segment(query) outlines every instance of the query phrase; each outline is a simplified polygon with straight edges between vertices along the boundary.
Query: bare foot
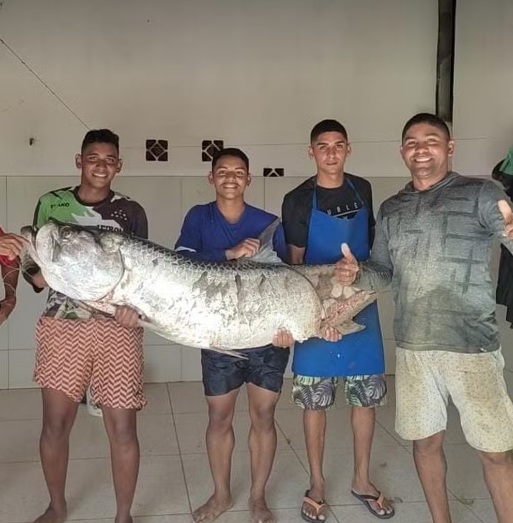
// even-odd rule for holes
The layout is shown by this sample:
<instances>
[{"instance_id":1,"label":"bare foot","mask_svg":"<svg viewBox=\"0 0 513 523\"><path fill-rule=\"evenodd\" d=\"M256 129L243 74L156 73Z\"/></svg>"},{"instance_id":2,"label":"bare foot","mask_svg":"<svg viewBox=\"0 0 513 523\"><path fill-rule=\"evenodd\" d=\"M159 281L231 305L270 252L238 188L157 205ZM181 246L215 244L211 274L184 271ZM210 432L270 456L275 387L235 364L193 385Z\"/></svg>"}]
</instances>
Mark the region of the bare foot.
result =
<instances>
[{"instance_id":1,"label":"bare foot","mask_svg":"<svg viewBox=\"0 0 513 523\"><path fill-rule=\"evenodd\" d=\"M116 517L114 523L133 523L133 519L131 516L127 516L129 517L121 518Z\"/></svg>"},{"instance_id":2,"label":"bare foot","mask_svg":"<svg viewBox=\"0 0 513 523\"><path fill-rule=\"evenodd\" d=\"M380 516L394 514L394 509L390 502L385 498L383 498L382 505L378 504L377 500L368 499L365 501L369 504L371 511ZM352 491L360 495L368 495L373 496L377 498L380 496L380 492L373 484L369 482L370 483L359 485L357 489L355 482L352 486Z\"/></svg>"},{"instance_id":3,"label":"bare foot","mask_svg":"<svg viewBox=\"0 0 513 523\"><path fill-rule=\"evenodd\" d=\"M251 523L275 523L275 518L273 514L269 509L264 498L259 498L261 499L249 500L248 504L251 512Z\"/></svg>"},{"instance_id":4,"label":"bare foot","mask_svg":"<svg viewBox=\"0 0 513 523\"><path fill-rule=\"evenodd\" d=\"M67 511L65 508L59 512L50 505L43 514L36 519L33 523L63 523L67 518Z\"/></svg>"},{"instance_id":5,"label":"bare foot","mask_svg":"<svg viewBox=\"0 0 513 523\"><path fill-rule=\"evenodd\" d=\"M203 522L207 523L215 520L222 514L233 507L233 502L231 497L219 499L213 495L206 503L194 511L192 515L193 521L197 523Z\"/></svg>"}]
</instances>

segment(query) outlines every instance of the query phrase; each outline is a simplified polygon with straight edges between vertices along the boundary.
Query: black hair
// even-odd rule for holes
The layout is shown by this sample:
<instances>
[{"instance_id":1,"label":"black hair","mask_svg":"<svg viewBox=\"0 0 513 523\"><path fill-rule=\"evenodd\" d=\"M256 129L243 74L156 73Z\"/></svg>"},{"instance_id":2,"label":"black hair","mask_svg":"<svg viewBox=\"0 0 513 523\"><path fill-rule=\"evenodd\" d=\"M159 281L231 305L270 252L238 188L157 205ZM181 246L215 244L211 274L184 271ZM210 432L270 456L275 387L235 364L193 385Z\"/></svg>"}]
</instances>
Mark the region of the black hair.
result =
<instances>
[{"instance_id":1,"label":"black hair","mask_svg":"<svg viewBox=\"0 0 513 523\"><path fill-rule=\"evenodd\" d=\"M312 143L322 134L328 132L336 132L341 133L344 137L347 142L348 136L347 132L345 128L341 123L336 120L332 119L325 119L315 125L312 129L310 135L310 143Z\"/></svg>"},{"instance_id":2,"label":"black hair","mask_svg":"<svg viewBox=\"0 0 513 523\"><path fill-rule=\"evenodd\" d=\"M406 123L403 128L401 137L401 141L403 141L409 129L414 125L422 123L426 123L433 126L437 128L445 134L447 140L451 140L451 134L448 126L444 120L436 115L431 113L418 113L409 119Z\"/></svg>"},{"instance_id":3,"label":"black hair","mask_svg":"<svg viewBox=\"0 0 513 523\"><path fill-rule=\"evenodd\" d=\"M244 163L249 173L249 160L247 155L241 150L237 148L224 148L214 154L212 161L212 170L213 172L217 163L221 157L230 156L235 157L241 159Z\"/></svg>"},{"instance_id":4,"label":"black hair","mask_svg":"<svg viewBox=\"0 0 513 523\"><path fill-rule=\"evenodd\" d=\"M114 145L116 148L119 155L119 136L108 129L97 129L95 130L91 130L87 132L82 142L81 151L83 152L85 148L89 145L93 143L106 143Z\"/></svg>"}]
</instances>

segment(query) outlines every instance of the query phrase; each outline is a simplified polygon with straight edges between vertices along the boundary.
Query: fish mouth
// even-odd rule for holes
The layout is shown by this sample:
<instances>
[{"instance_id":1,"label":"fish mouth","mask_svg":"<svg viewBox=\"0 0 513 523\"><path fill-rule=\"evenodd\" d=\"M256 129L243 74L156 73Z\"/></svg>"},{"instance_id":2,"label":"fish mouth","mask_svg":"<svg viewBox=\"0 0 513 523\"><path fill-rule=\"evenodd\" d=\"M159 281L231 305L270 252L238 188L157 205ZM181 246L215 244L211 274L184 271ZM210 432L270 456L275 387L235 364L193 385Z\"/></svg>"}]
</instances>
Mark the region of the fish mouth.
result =
<instances>
[{"instance_id":1,"label":"fish mouth","mask_svg":"<svg viewBox=\"0 0 513 523\"><path fill-rule=\"evenodd\" d=\"M37 244L37 240L39 229L33 226L23 226L20 230L20 234L28 243L28 251L30 255L37 263L41 254L38 251ZM50 237L52 253L55 247L55 238L53 234Z\"/></svg>"}]
</instances>

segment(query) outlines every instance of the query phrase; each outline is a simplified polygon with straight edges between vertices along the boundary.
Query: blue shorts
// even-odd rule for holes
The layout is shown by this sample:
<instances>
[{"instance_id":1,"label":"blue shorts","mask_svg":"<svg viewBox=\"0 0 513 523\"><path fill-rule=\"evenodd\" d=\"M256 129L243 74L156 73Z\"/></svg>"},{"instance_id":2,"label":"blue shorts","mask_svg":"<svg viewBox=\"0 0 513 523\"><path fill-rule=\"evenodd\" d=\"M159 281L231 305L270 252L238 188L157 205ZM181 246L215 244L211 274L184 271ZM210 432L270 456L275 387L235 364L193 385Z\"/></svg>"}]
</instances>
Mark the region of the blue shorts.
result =
<instances>
[{"instance_id":1,"label":"blue shorts","mask_svg":"<svg viewBox=\"0 0 513 523\"><path fill-rule=\"evenodd\" d=\"M257 386L276 393L280 392L283 384L283 377L290 354L290 349L277 348L271 345L267 347L238 351L248 359L243 359L209 350L201 350L201 356L204 391L206 396L213 396L222 395L239 388L245 383L252 383Z\"/></svg>"}]
</instances>

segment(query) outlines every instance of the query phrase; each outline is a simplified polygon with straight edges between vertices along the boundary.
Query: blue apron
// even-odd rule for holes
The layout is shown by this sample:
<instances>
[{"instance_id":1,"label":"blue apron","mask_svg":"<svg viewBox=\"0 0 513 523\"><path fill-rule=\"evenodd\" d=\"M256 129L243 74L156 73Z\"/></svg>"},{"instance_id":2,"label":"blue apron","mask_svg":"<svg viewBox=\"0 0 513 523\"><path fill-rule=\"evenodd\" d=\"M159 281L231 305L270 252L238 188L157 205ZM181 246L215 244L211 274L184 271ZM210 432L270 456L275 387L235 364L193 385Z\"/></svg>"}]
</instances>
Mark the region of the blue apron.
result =
<instances>
[{"instance_id":1,"label":"blue apron","mask_svg":"<svg viewBox=\"0 0 513 523\"><path fill-rule=\"evenodd\" d=\"M312 338L302 343L295 343L292 369L295 374L317 377L328 377L377 374L384 372L384 352L377 306L374 301L354 318L357 323L365 326L364 330L344 336L339 342L331 342L318 338ZM369 257L369 212L350 180L346 179L363 207L350 219L331 216L317 209L317 189L314 188L311 213L305 259L305 264L321 264L334 263L341 258L340 245L344 242L348 244L355 257L362 262Z\"/></svg>"}]
</instances>

